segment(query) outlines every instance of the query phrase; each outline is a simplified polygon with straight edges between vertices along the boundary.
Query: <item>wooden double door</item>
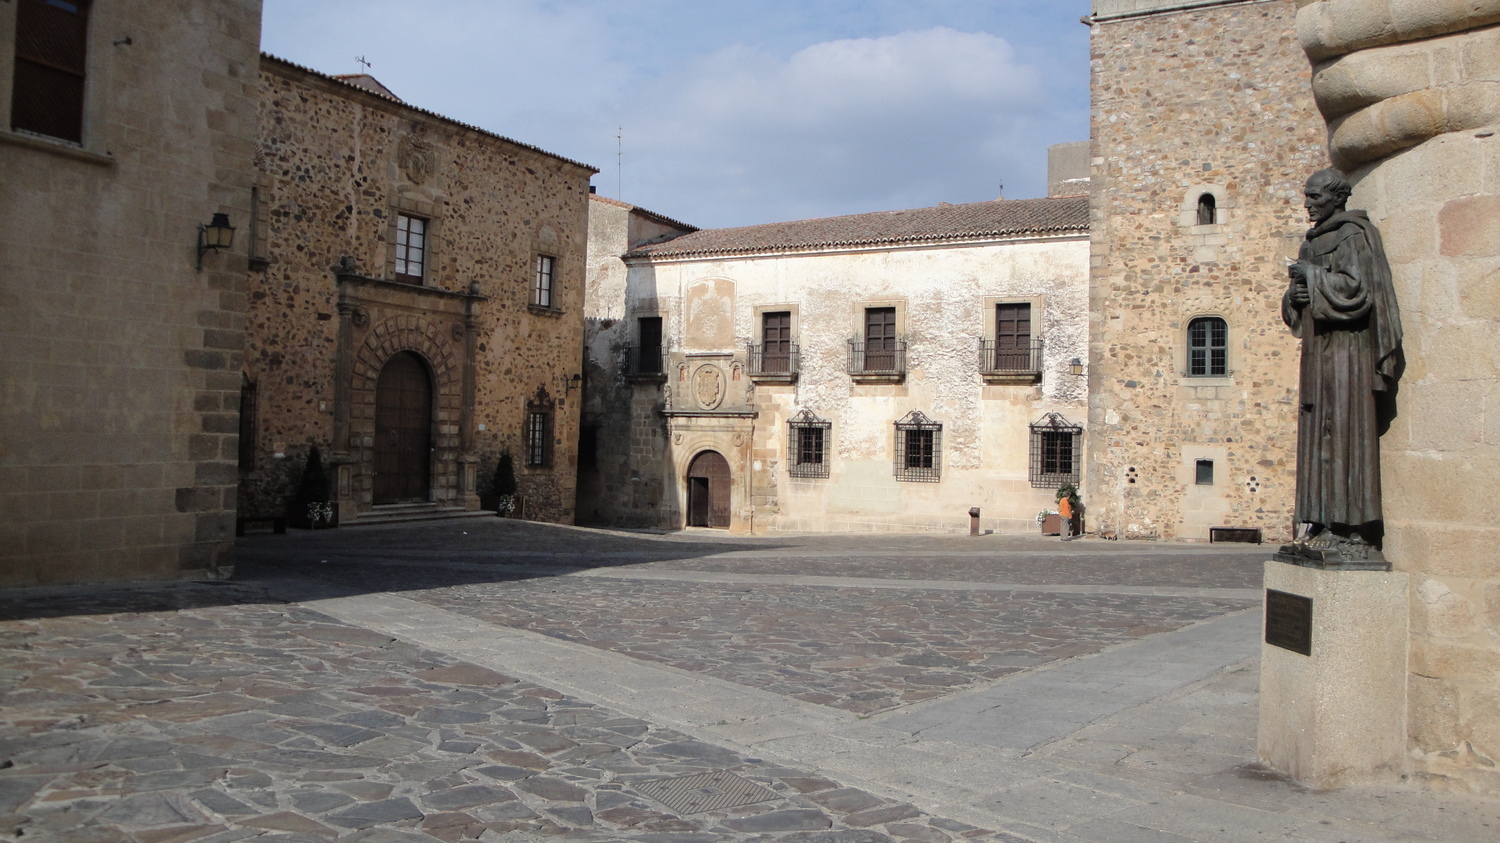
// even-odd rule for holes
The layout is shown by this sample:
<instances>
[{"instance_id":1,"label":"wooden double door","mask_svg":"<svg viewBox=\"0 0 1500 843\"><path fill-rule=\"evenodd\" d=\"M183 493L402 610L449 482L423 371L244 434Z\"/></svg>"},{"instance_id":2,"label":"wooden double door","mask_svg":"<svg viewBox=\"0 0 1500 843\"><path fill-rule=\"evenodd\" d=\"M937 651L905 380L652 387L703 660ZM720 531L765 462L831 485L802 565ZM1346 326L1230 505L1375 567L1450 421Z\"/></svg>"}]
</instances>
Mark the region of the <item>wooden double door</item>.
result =
<instances>
[{"instance_id":1,"label":"wooden double door","mask_svg":"<svg viewBox=\"0 0 1500 843\"><path fill-rule=\"evenodd\" d=\"M694 458L687 471L687 526L707 527L726 529L730 527L730 513L731 480L729 465L722 455L713 451L705 451Z\"/></svg>"},{"instance_id":2,"label":"wooden double door","mask_svg":"<svg viewBox=\"0 0 1500 843\"><path fill-rule=\"evenodd\" d=\"M429 500L431 478L433 384L425 362L414 352L401 352L390 358L378 377L376 391L373 503L377 505Z\"/></svg>"}]
</instances>

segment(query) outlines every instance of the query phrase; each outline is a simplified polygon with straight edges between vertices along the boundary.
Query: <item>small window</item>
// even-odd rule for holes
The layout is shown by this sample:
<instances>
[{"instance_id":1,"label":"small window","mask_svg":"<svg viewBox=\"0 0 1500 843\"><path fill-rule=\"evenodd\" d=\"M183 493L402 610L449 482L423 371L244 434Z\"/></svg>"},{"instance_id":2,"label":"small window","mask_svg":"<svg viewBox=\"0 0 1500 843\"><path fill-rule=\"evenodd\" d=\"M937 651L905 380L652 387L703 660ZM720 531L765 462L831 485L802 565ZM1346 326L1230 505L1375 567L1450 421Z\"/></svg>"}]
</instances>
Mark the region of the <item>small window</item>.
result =
<instances>
[{"instance_id":1,"label":"small window","mask_svg":"<svg viewBox=\"0 0 1500 843\"><path fill-rule=\"evenodd\" d=\"M88 0L19 0L16 13L15 50L11 112L11 129L82 143L85 85Z\"/></svg>"},{"instance_id":2,"label":"small window","mask_svg":"<svg viewBox=\"0 0 1500 843\"><path fill-rule=\"evenodd\" d=\"M1217 224L1218 220L1215 195L1209 193L1205 193L1199 196L1197 207L1197 225L1212 225Z\"/></svg>"},{"instance_id":3,"label":"small window","mask_svg":"<svg viewBox=\"0 0 1500 843\"><path fill-rule=\"evenodd\" d=\"M809 410L804 410L789 421L788 457L789 473L792 477L815 478L829 478L829 458L828 451L831 423L819 418Z\"/></svg>"},{"instance_id":4,"label":"small window","mask_svg":"<svg viewBox=\"0 0 1500 843\"><path fill-rule=\"evenodd\" d=\"M1196 461L1196 485L1214 485L1214 464L1212 460L1203 460L1201 459Z\"/></svg>"},{"instance_id":5,"label":"small window","mask_svg":"<svg viewBox=\"0 0 1500 843\"><path fill-rule=\"evenodd\" d=\"M423 284L428 220L403 214L397 214L395 275L397 280L408 283Z\"/></svg>"},{"instance_id":6,"label":"small window","mask_svg":"<svg viewBox=\"0 0 1500 843\"><path fill-rule=\"evenodd\" d=\"M1193 376L1224 376L1228 375L1227 354L1227 324L1223 319L1216 317L1201 317L1190 321L1188 329L1188 375Z\"/></svg>"},{"instance_id":7,"label":"small window","mask_svg":"<svg viewBox=\"0 0 1500 843\"><path fill-rule=\"evenodd\" d=\"M527 401L526 427L524 433L526 465L535 468L551 468L553 461L553 447L554 441L553 426L555 403L544 387L539 387L532 399Z\"/></svg>"},{"instance_id":8,"label":"small window","mask_svg":"<svg viewBox=\"0 0 1500 843\"><path fill-rule=\"evenodd\" d=\"M1067 483L1075 484L1079 482L1082 428L1069 422L1058 413L1049 413L1040 421L1031 425L1030 462L1031 485L1035 488L1058 488Z\"/></svg>"},{"instance_id":9,"label":"small window","mask_svg":"<svg viewBox=\"0 0 1500 843\"><path fill-rule=\"evenodd\" d=\"M533 305L544 308L554 308L554 280L555 258L547 255L538 255L536 261L532 301Z\"/></svg>"},{"instance_id":10,"label":"small window","mask_svg":"<svg viewBox=\"0 0 1500 843\"><path fill-rule=\"evenodd\" d=\"M941 472L941 439L942 425L929 419L919 411L913 411L895 424L895 449L894 472L896 479L904 481L925 482L939 482Z\"/></svg>"}]
</instances>

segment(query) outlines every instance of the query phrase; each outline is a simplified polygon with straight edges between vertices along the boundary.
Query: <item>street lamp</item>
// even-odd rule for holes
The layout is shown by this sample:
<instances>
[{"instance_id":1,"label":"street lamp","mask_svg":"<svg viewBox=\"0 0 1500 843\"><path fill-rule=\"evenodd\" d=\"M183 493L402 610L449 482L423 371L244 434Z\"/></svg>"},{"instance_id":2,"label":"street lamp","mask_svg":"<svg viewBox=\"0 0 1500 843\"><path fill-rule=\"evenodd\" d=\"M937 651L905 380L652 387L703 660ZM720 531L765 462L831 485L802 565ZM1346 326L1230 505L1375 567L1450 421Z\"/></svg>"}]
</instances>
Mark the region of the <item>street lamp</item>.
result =
<instances>
[{"instance_id":1,"label":"street lamp","mask_svg":"<svg viewBox=\"0 0 1500 843\"><path fill-rule=\"evenodd\" d=\"M215 213L207 225L199 224L197 228L197 270L201 272L203 255L210 250L214 251L229 248L232 243L235 230L231 225L227 213Z\"/></svg>"}]
</instances>

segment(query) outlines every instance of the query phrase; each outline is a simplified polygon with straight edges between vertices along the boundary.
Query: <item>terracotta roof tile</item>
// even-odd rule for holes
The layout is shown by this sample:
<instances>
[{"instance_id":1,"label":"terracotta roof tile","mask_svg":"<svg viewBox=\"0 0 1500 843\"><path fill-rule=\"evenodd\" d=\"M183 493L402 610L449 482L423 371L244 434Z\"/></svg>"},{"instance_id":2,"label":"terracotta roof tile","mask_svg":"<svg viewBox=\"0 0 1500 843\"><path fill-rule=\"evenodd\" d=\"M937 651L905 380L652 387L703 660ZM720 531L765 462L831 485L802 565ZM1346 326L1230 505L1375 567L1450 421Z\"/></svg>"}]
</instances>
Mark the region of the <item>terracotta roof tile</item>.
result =
<instances>
[{"instance_id":1,"label":"terracotta roof tile","mask_svg":"<svg viewBox=\"0 0 1500 843\"><path fill-rule=\"evenodd\" d=\"M1018 200L1003 200L871 213L732 228L702 230L633 251L627 257L653 258L704 256L905 244L912 243L1086 233L1089 228L1089 201L1087 195Z\"/></svg>"},{"instance_id":2,"label":"terracotta roof tile","mask_svg":"<svg viewBox=\"0 0 1500 843\"><path fill-rule=\"evenodd\" d=\"M613 206L638 213L661 224L687 232L694 232L700 230L696 227L620 200L591 193L588 198L592 201Z\"/></svg>"}]
</instances>

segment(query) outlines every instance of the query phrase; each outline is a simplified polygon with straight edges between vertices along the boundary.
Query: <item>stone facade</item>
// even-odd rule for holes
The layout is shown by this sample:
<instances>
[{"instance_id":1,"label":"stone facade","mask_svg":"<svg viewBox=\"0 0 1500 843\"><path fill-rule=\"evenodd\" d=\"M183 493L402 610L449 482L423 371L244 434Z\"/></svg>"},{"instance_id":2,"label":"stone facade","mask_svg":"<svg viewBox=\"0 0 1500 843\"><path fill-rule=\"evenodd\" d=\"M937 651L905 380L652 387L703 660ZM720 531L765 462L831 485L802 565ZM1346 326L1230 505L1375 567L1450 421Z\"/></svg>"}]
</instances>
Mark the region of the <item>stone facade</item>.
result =
<instances>
[{"instance_id":1,"label":"stone facade","mask_svg":"<svg viewBox=\"0 0 1500 843\"><path fill-rule=\"evenodd\" d=\"M639 248L625 257L626 277L591 283L591 318L600 317L591 347L591 392L598 377L599 412L619 417L599 427L597 493L580 500L583 515L599 523L676 528L695 524L693 483L697 462L707 451L721 456L727 468L724 526L737 531L949 531L969 528L968 508L980 506L984 529L1035 533L1037 511L1055 506L1054 489L1031 482L1031 426L1055 414L1082 427L1084 377L1070 373L1069 361L1086 354L1087 201L1076 198L985 203L702 232ZM1026 306L1040 350L1010 372L987 372L999 304ZM875 372L866 321L871 310L888 310L906 356L900 374ZM1013 213L1051 221L1046 225L980 234L925 228L925 219ZM909 440L897 423L938 423L932 461L905 452ZM789 355L774 365L766 326L780 324L789 338ZM817 429L819 464L810 465L797 453L804 425ZM645 321L661 324L661 354L642 334ZM905 224L926 232L905 238L894 233ZM643 344L649 365L637 366Z\"/></svg>"},{"instance_id":2,"label":"stone facade","mask_svg":"<svg viewBox=\"0 0 1500 843\"><path fill-rule=\"evenodd\" d=\"M0 278L0 509L0 586L144 578L221 577L232 572L240 361L245 320L245 235L250 212L260 0L184 0L174 4L94 3L88 10L80 108L63 124L32 132L0 128L0 248L6 267ZM18 10L65 16L75 13L33 2L0 4L0 100L6 107L37 92L18 71ZM230 249L206 254L197 270L197 227L222 212L241 230ZM65 98L51 91L40 98L57 114L68 110Z\"/></svg>"},{"instance_id":3,"label":"stone facade","mask_svg":"<svg viewBox=\"0 0 1500 843\"><path fill-rule=\"evenodd\" d=\"M377 82L329 77L266 55L261 62L257 178L257 231L249 281L249 317L243 380L254 446L244 453L241 507L248 517L278 513L299 478L308 446L317 444L334 465L339 518L347 524L381 504L414 501L475 510L503 449L514 455L526 517L568 523L573 519L589 178L592 168L413 107L382 93ZM399 387L379 384L392 361L414 355L427 381L419 419L403 428L389 417ZM528 457L527 418L537 412L547 415L545 442L532 466ZM550 296L536 294L539 260L549 261ZM397 442L406 454L430 448L430 459L397 463Z\"/></svg>"},{"instance_id":4,"label":"stone facade","mask_svg":"<svg viewBox=\"0 0 1500 843\"><path fill-rule=\"evenodd\" d=\"M1329 0L1303 4L1296 28L1315 67L1313 88L1330 130L1332 160L1348 171L1357 186L1349 207L1366 208L1383 232L1401 310L1407 366L1397 394L1395 419L1381 441L1387 559L1411 576L1407 738L1412 772L1435 785L1500 796L1500 561L1500 515L1493 504L1500 492L1500 280L1500 45L1500 1L1442 3L1420 0Z\"/></svg>"},{"instance_id":5,"label":"stone facade","mask_svg":"<svg viewBox=\"0 0 1500 843\"><path fill-rule=\"evenodd\" d=\"M1261 528L1268 542L1290 538L1295 477L1297 343L1279 317L1287 263L1307 227L1300 190L1307 175L1327 165L1324 129L1313 104L1308 64L1293 35L1296 4L1290 0L1203 0L1096 0L1092 19L1092 117L1093 171L1089 471L1084 493L1092 528L1109 537L1203 540L1214 526ZM1227 327L1223 369L1193 373L1189 334L1193 322Z\"/></svg>"}]
</instances>

